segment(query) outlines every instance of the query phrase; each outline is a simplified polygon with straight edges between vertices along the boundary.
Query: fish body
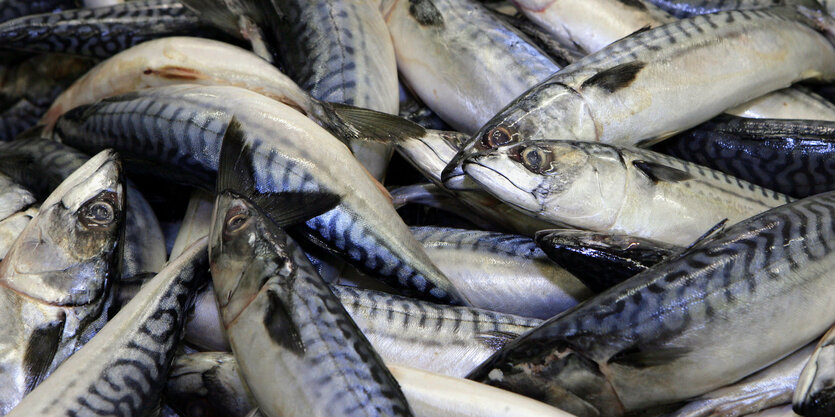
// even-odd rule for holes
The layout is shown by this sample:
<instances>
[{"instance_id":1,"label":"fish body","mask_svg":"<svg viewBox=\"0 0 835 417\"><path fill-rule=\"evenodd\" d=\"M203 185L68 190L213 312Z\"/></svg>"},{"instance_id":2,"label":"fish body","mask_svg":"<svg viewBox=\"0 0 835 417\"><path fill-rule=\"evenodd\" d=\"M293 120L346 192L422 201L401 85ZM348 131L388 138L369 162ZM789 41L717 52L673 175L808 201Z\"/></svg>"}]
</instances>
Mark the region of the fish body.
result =
<instances>
[{"instance_id":1,"label":"fish body","mask_svg":"<svg viewBox=\"0 0 835 417\"><path fill-rule=\"evenodd\" d=\"M113 300L110 284L118 277L118 268L124 224L125 193L120 163L113 151L105 151L92 158L64 180L43 203L38 213L26 226L0 265L0 310L4 318L0 331L0 355L3 371L0 375L0 413L6 414L60 364L84 344L104 326Z\"/></svg>"},{"instance_id":2,"label":"fish body","mask_svg":"<svg viewBox=\"0 0 835 417\"><path fill-rule=\"evenodd\" d=\"M126 305L82 348L67 360L50 376L13 409L9 416L56 416L79 415L102 416L143 416L158 406L161 392L177 346L182 336L182 325L197 288L206 282L208 275L207 239L205 238L185 251L182 256L172 261L142 288L136 296Z\"/></svg>"},{"instance_id":3,"label":"fish body","mask_svg":"<svg viewBox=\"0 0 835 417\"><path fill-rule=\"evenodd\" d=\"M788 196L765 189L716 171L655 152L633 148L624 148L597 143L570 141L527 141L478 154L464 162L465 172L495 197L533 216L587 230L624 234L686 247L723 219L733 224L768 209L793 200Z\"/></svg>"},{"instance_id":4,"label":"fish body","mask_svg":"<svg viewBox=\"0 0 835 417\"><path fill-rule=\"evenodd\" d=\"M538 398L579 415L616 415L689 398L726 385L765 367L813 340L832 323L835 310L829 276L835 257L830 249L835 235L831 219L835 212L835 193L824 193L772 209L731 227L698 244L680 256L660 264L591 299L572 310L550 320L507 345L468 377Z\"/></svg>"},{"instance_id":5,"label":"fish body","mask_svg":"<svg viewBox=\"0 0 835 417\"><path fill-rule=\"evenodd\" d=\"M16 182L11 178L5 175L0 174L0 220L4 220L14 214L25 210L34 204L36 200L30 191Z\"/></svg>"},{"instance_id":6,"label":"fish body","mask_svg":"<svg viewBox=\"0 0 835 417\"><path fill-rule=\"evenodd\" d=\"M684 18L704 14L716 13L721 11L765 8L774 6L789 5L802 5L808 7L819 8L820 6L817 1L813 0L734 0L730 1L724 0L646 0L646 1L679 18Z\"/></svg>"},{"instance_id":7,"label":"fish body","mask_svg":"<svg viewBox=\"0 0 835 417\"><path fill-rule=\"evenodd\" d=\"M833 401L833 394L834 390L832 376L835 360L835 350L832 345L835 338L835 332L831 328L823 337L817 345L802 370L797 381L797 385L791 400L793 410L803 416L814 417L828 416L835 412L835 401Z\"/></svg>"},{"instance_id":8,"label":"fish body","mask_svg":"<svg viewBox=\"0 0 835 417\"><path fill-rule=\"evenodd\" d=\"M742 117L765 119L801 119L812 120L835 121L835 104L815 93L803 87L795 86L770 93L733 108L727 110L726 114Z\"/></svg>"},{"instance_id":9,"label":"fish body","mask_svg":"<svg viewBox=\"0 0 835 417\"><path fill-rule=\"evenodd\" d=\"M58 11L75 7L75 3L71 0L2 0L0 3L0 22L4 22L18 17L35 14Z\"/></svg>"},{"instance_id":10,"label":"fish body","mask_svg":"<svg viewBox=\"0 0 835 417\"><path fill-rule=\"evenodd\" d=\"M716 390L691 400L687 405L673 413L664 416L667 417L707 417L719 415L732 416L746 415L784 404L790 399L796 387L799 375L812 354L816 343L812 343L768 367L734 384Z\"/></svg>"},{"instance_id":11,"label":"fish body","mask_svg":"<svg viewBox=\"0 0 835 417\"><path fill-rule=\"evenodd\" d=\"M0 259L4 258L16 240L20 235L26 226L37 213L38 209L33 207L21 212L12 215L0 221Z\"/></svg>"},{"instance_id":12,"label":"fish body","mask_svg":"<svg viewBox=\"0 0 835 417\"><path fill-rule=\"evenodd\" d=\"M87 161L89 157L75 149L55 141L38 137L28 137L0 144L0 171L27 187L40 201L46 197L66 178ZM128 184L126 191L129 203L126 210L125 227L125 246L121 254L121 279L126 280L155 274L166 261L165 244L156 215L149 204L138 190Z\"/></svg>"},{"instance_id":13,"label":"fish body","mask_svg":"<svg viewBox=\"0 0 835 417\"><path fill-rule=\"evenodd\" d=\"M32 52L53 52L99 58L106 58L130 47L145 41L162 37L200 33L213 36L206 26L198 17L179 2L172 0L135 0L112 6L89 9L73 9L60 12L26 16L0 24L0 42L7 48Z\"/></svg>"},{"instance_id":14,"label":"fish body","mask_svg":"<svg viewBox=\"0 0 835 417\"><path fill-rule=\"evenodd\" d=\"M530 237L500 233L437 227L411 227L412 231L418 241L422 243L431 259L451 280L453 284L475 307L497 312L547 319L575 305L592 295L591 291L572 275L551 261Z\"/></svg>"},{"instance_id":15,"label":"fish body","mask_svg":"<svg viewBox=\"0 0 835 417\"><path fill-rule=\"evenodd\" d=\"M794 8L769 8L771 9L731 11L693 17L634 34L572 64L526 92L507 106L481 128L444 171L443 178L445 182L461 174L460 163L472 154L529 139L555 139L600 142L625 146L651 144L710 119L727 109L804 79L816 78L829 79L835 76L835 49L807 18Z\"/></svg>"},{"instance_id":16,"label":"fish body","mask_svg":"<svg viewBox=\"0 0 835 417\"><path fill-rule=\"evenodd\" d=\"M829 162L835 148L832 138L835 133L835 122L805 120L750 119L722 116L687 131L657 145L655 150L727 173L741 179L780 192L797 197L804 197L835 189L835 171Z\"/></svg>"},{"instance_id":17,"label":"fish body","mask_svg":"<svg viewBox=\"0 0 835 417\"><path fill-rule=\"evenodd\" d=\"M180 412L183 417L204 417L208 416L243 417L255 406L249 398L248 390L239 376L237 363L231 354L219 352L202 352L176 356L173 362L165 390L165 397L174 409Z\"/></svg>"},{"instance_id":18,"label":"fish body","mask_svg":"<svg viewBox=\"0 0 835 417\"><path fill-rule=\"evenodd\" d=\"M622 234L593 232L570 229L557 229L555 230L542 230L536 234L536 243L549 258L573 275L595 292L601 292L633 276L650 268L663 260L681 252L684 248L655 241Z\"/></svg>"},{"instance_id":19,"label":"fish body","mask_svg":"<svg viewBox=\"0 0 835 417\"><path fill-rule=\"evenodd\" d=\"M347 416L411 416L411 411L399 387L381 360L298 246L278 225L287 220L266 216L263 207L254 204L252 199L261 200L257 189L245 189L247 169L238 167L239 150L225 142L220 170L219 190L210 237L210 256L213 281L224 327L234 353L239 362L241 374L250 388L260 410L269 417L314 416L342 415ZM305 206L305 212L325 210L328 204L317 205L312 198ZM284 378L287 383L275 384L276 377Z\"/></svg>"},{"instance_id":20,"label":"fish body","mask_svg":"<svg viewBox=\"0 0 835 417\"><path fill-rule=\"evenodd\" d=\"M112 147L139 160L149 160L156 164L148 173L160 176L159 165L170 167L164 174L166 178L208 189L215 184L221 141L233 114L245 127L246 147L257 187L261 190L301 197L304 193L325 192L339 196L340 204L334 209L305 222L299 233L325 246L361 269L409 293L432 299L462 304L467 302L431 262L393 208L348 150L326 131L293 109L259 94L233 87L172 86L167 88L150 89L100 101L96 105L79 107L61 117L54 132L66 142L87 150Z\"/></svg>"},{"instance_id":21,"label":"fish body","mask_svg":"<svg viewBox=\"0 0 835 417\"><path fill-rule=\"evenodd\" d=\"M457 130L470 134L477 130L503 107L526 90L560 69L557 65L516 30L478 2L470 0L430 0L402 1L386 0L381 5L394 45L399 70L408 85L423 102Z\"/></svg>"},{"instance_id":22,"label":"fish body","mask_svg":"<svg viewBox=\"0 0 835 417\"><path fill-rule=\"evenodd\" d=\"M318 100L366 108L390 114L399 114L399 92L394 48L387 27L374 0L273 0L282 22L277 27L281 41L278 45L284 65L291 77L305 90ZM374 177L380 180L384 177L394 148L382 143L359 139L349 142L352 151Z\"/></svg>"}]
</instances>

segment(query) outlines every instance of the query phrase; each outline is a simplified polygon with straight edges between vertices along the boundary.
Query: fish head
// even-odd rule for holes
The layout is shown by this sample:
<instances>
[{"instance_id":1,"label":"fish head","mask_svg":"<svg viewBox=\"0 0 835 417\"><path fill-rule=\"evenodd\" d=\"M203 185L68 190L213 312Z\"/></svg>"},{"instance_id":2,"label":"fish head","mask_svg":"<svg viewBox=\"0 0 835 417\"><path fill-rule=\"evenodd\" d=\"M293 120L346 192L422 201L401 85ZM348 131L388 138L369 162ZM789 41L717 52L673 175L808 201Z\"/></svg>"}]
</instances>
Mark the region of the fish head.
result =
<instances>
[{"instance_id":1,"label":"fish head","mask_svg":"<svg viewBox=\"0 0 835 417\"><path fill-rule=\"evenodd\" d=\"M231 354L218 352L203 352L194 354L177 356L172 364L169 377L166 383L165 393L168 404L184 417L215 417L237 415L245 409L249 410L251 406L248 401L241 385L237 364ZM232 398L237 393L243 394L240 398Z\"/></svg>"},{"instance_id":2,"label":"fish head","mask_svg":"<svg viewBox=\"0 0 835 417\"><path fill-rule=\"evenodd\" d=\"M2 284L16 292L44 303L63 306L78 306L100 301L107 292L114 274L118 271L124 233L125 190L121 163L115 151L105 150L90 159L62 182L44 201L38 213L25 228L0 266L0 280Z\"/></svg>"},{"instance_id":3,"label":"fish head","mask_svg":"<svg viewBox=\"0 0 835 417\"><path fill-rule=\"evenodd\" d=\"M501 200L535 216L557 221L576 227L596 230L605 229L615 221L626 196L626 168L621 155L616 149L603 145L569 141L539 140L527 141L482 152L466 159L463 165L466 173L483 188Z\"/></svg>"},{"instance_id":4,"label":"fish head","mask_svg":"<svg viewBox=\"0 0 835 417\"><path fill-rule=\"evenodd\" d=\"M481 128L461 149L442 172L442 180L447 188L458 190L465 190L463 163L468 157L531 140L550 138L558 138L568 140L583 140L592 141L597 139L597 131L584 100L575 90L559 83L544 83L533 88L515 100L496 115Z\"/></svg>"},{"instance_id":5,"label":"fish head","mask_svg":"<svg viewBox=\"0 0 835 417\"><path fill-rule=\"evenodd\" d=\"M225 324L230 323L242 312L255 297L269 278L277 275L290 276L294 269L285 248L288 237L247 198L232 191L224 191L217 196L213 213L209 249L212 278L218 304Z\"/></svg>"}]
</instances>

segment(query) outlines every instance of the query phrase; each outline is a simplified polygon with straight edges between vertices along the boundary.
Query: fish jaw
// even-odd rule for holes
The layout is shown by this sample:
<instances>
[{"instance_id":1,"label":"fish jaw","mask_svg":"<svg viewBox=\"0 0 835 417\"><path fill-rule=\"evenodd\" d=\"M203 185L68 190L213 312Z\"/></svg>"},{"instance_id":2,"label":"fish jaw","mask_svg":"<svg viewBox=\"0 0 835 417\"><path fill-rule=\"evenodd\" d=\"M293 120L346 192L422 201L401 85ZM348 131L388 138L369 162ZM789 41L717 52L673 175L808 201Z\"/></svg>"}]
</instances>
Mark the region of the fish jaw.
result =
<instances>
[{"instance_id":1,"label":"fish jaw","mask_svg":"<svg viewBox=\"0 0 835 417\"><path fill-rule=\"evenodd\" d=\"M596 124L583 97L575 90L559 82L546 82L536 86L512 102L489 121L463 147L443 171L442 179L448 188L455 189L456 183L452 180L463 171L462 165L467 158L481 152L485 152L519 143L526 140L549 139L598 141L598 134Z\"/></svg>"},{"instance_id":2,"label":"fish jaw","mask_svg":"<svg viewBox=\"0 0 835 417\"><path fill-rule=\"evenodd\" d=\"M542 207L534 192L539 186L541 182L531 175L526 175L524 170L518 170L513 162L505 158L492 159L485 157L467 159L463 165L464 172L483 188L501 200L527 211L535 213L541 211ZM519 175L502 174L504 172L512 172Z\"/></svg>"}]
</instances>

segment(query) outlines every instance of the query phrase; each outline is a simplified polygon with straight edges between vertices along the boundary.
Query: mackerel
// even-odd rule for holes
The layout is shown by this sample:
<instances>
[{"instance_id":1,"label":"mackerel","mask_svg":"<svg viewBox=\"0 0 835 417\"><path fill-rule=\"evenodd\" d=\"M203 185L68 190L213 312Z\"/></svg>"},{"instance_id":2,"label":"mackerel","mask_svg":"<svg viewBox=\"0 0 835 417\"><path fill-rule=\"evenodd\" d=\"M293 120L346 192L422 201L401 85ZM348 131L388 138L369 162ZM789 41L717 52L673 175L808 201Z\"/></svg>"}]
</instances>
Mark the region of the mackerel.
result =
<instances>
[{"instance_id":1,"label":"mackerel","mask_svg":"<svg viewBox=\"0 0 835 417\"><path fill-rule=\"evenodd\" d=\"M470 301L473 307L509 314L547 319L573 306L591 296L591 291L571 274L551 261L530 237L499 233L436 227L411 227L414 237L424 246L427 254L452 282L455 287Z\"/></svg>"},{"instance_id":2,"label":"mackerel","mask_svg":"<svg viewBox=\"0 0 835 417\"><path fill-rule=\"evenodd\" d=\"M723 416L732 417L746 415L784 404L790 400L797 384L800 374L813 352L816 344L812 343L768 367L732 385L715 390L692 400L684 407L664 417L702 417Z\"/></svg>"},{"instance_id":3,"label":"mackerel","mask_svg":"<svg viewBox=\"0 0 835 417\"><path fill-rule=\"evenodd\" d=\"M494 312L475 308L446 306L393 295L378 291L331 284L330 288L375 350L387 364L401 364L447 375L462 377L469 372L508 342L540 324L542 320ZM199 295L196 305L195 319L187 324L186 333L200 333L204 345L198 347L221 351L229 351L229 345L224 334L212 289L207 289Z\"/></svg>"},{"instance_id":4,"label":"mackerel","mask_svg":"<svg viewBox=\"0 0 835 417\"><path fill-rule=\"evenodd\" d=\"M708 0L643 0L675 16L681 18L691 17L697 15L714 13L722 11L764 8L783 5L801 5L812 8L818 8L822 6L815 0Z\"/></svg>"},{"instance_id":5,"label":"mackerel","mask_svg":"<svg viewBox=\"0 0 835 417\"><path fill-rule=\"evenodd\" d=\"M536 243L549 258L573 275L595 292L602 292L648 269L667 258L682 252L684 248L655 241L622 234L594 232L570 229L540 230L535 237Z\"/></svg>"},{"instance_id":6,"label":"mackerel","mask_svg":"<svg viewBox=\"0 0 835 417\"><path fill-rule=\"evenodd\" d=\"M85 163L89 157L75 149L57 142L39 137L27 137L10 142L0 144L0 171L9 176L32 191L36 198L42 200L73 172ZM121 280L129 280L155 274L166 261L164 239L156 216L149 204L138 190L128 184L126 191L127 204L125 223L125 244L122 252L121 273Z\"/></svg>"},{"instance_id":7,"label":"mackerel","mask_svg":"<svg viewBox=\"0 0 835 417\"><path fill-rule=\"evenodd\" d=\"M210 189L215 183L221 141L233 114L244 128L236 132L246 151L241 158L249 163L259 189L300 199L308 192L328 193L340 199L336 208L307 221L295 230L338 254L359 268L407 292L446 302L466 303L449 281L430 261L391 205L346 147L317 125L293 109L256 93L233 87L199 87L186 85L146 90L104 100L93 106L81 106L65 114L58 123L54 132L66 142L86 150L113 147L137 160L153 161L154 167L148 174L161 175L159 165L171 168L164 174L166 179Z\"/></svg>"},{"instance_id":8,"label":"mackerel","mask_svg":"<svg viewBox=\"0 0 835 417\"><path fill-rule=\"evenodd\" d=\"M384 0L381 5L394 45L399 70L406 82L422 101L458 131L472 134L506 105L519 95L557 71L559 67L520 33L478 2L471 0Z\"/></svg>"},{"instance_id":9,"label":"mackerel","mask_svg":"<svg viewBox=\"0 0 835 417\"><path fill-rule=\"evenodd\" d=\"M832 327L823 337L814 349L814 351L799 376L794 394L791 400L794 411L804 416L813 417L831 416L835 410L835 385L832 377L835 372L835 342L835 327Z\"/></svg>"},{"instance_id":10,"label":"mackerel","mask_svg":"<svg viewBox=\"0 0 835 417\"><path fill-rule=\"evenodd\" d=\"M196 289L208 280L208 262L207 241L206 237L185 251L182 256L170 262L82 348L66 361L48 378L20 402L7 416L126 416L144 416L156 407L174 355L176 346L180 340L186 311L193 300Z\"/></svg>"},{"instance_id":11,"label":"mackerel","mask_svg":"<svg viewBox=\"0 0 835 417\"><path fill-rule=\"evenodd\" d=\"M680 134L655 146L655 150L721 171L758 185L797 197L803 197L835 189L835 169L830 162L835 149L835 122L805 120L750 119L722 116Z\"/></svg>"},{"instance_id":12,"label":"mackerel","mask_svg":"<svg viewBox=\"0 0 835 417\"><path fill-rule=\"evenodd\" d=\"M835 122L835 104L806 88L798 86L794 86L770 93L736 107L726 110L726 114L743 117L763 119L797 119L820 120Z\"/></svg>"},{"instance_id":13,"label":"mackerel","mask_svg":"<svg viewBox=\"0 0 835 417\"><path fill-rule=\"evenodd\" d=\"M64 9L76 7L73 0L0 0L0 22L4 22L19 17L34 14L59 11Z\"/></svg>"},{"instance_id":14,"label":"mackerel","mask_svg":"<svg viewBox=\"0 0 835 417\"><path fill-rule=\"evenodd\" d=\"M26 226L0 265L0 312L4 318L0 330L0 365L4 371L0 375L0 414L5 415L60 364L93 337L104 325L113 302L111 283L118 275L118 267L124 224L125 193L119 160L113 151L105 151L92 158L61 183L43 203L37 215Z\"/></svg>"},{"instance_id":15,"label":"mackerel","mask_svg":"<svg viewBox=\"0 0 835 417\"><path fill-rule=\"evenodd\" d=\"M261 411L268 417L319 416L412 416L411 410L398 385L377 354L297 245L280 227L329 210L339 201L311 190L304 194L305 200L292 200L286 207L301 205L304 214L294 213L276 205L287 203L269 202L281 196L265 196L255 186L250 165L233 135L227 135L222 152L217 197L210 236L210 258L214 287L225 330L241 371ZM286 382L275 385L276 377L284 378ZM234 120L229 130L236 129Z\"/></svg>"},{"instance_id":16,"label":"mackerel","mask_svg":"<svg viewBox=\"0 0 835 417\"><path fill-rule=\"evenodd\" d=\"M544 324L512 342L472 373L470 378L541 399L580 416L614 416L696 396L728 384L765 367L815 339L835 321L835 297L831 283L835 253L830 249L835 247L835 191L792 202L753 217L699 243L679 257L665 261Z\"/></svg>"},{"instance_id":17,"label":"mackerel","mask_svg":"<svg viewBox=\"0 0 835 417\"><path fill-rule=\"evenodd\" d=\"M25 99L20 99L4 110L0 115L0 141L10 141L30 128L37 123L38 115L44 113L45 109L32 103Z\"/></svg>"},{"instance_id":18,"label":"mackerel","mask_svg":"<svg viewBox=\"0 0 835 417\"><path fill-rule=\"evenodd\" d=\"M25 210L35 203L35 198L29 190L17 183L11 178L0 173L0 220L6 219L14 214Z\"/></svg>"},{"instance_id":19,"label":"mackerel","mask_svg":"<svg viewBox=\"0 0 835 417\"><path fill-rule=\"evenodd\" d=\"M416 417L442 417L457 416L480 417L572 417L571 415L533 400L502 390L463 379L440 375L403 366L389 365L390 370L405 393L410 404L414 409ZM202 386L213 387L221 380L223 384L222 392L244 392L244 384L238 375L238 365L233 356L229 354L202 353L189 355L176 361L192 365L182 371L202 372L203 378ZM209 404L217 404L218 398L201 399L206 395L198 391L192 394L194 409L200 411L209 409ZM256 409L251 415L241 411L236 407L235 412L223 415L231 417L258 416ZM203 417L204 414L186 414L182 417ZM245 398L239 398L240 404L248 403ZM200 381L195 381L195 387L201 387ZM212 367L214 363L222 363L222 366ZM195 374L188 379L197 379Z\"/></svg>"},{"instance_id":20,"label":"mackerel","mask_svg":"<svg viewBox=\"0 0 835 417\"><path fill-rule=\"evenodd\" d=\"M165 388L165 399L184 417L204 417L209 416L244 417L254 406L247 389L239 376L237 363L231 354L218 352L205 352L178 356L174 359Z\"/></svg>"},{"instance_id":21,"label":"mackerel","mask_svg":"<svg viewBox=\"0 0 835 417\"><path fill-rule=\"evenodd\" d=\"M28 210L17 213L1 221L0 222L0 261L5 257L9 250L31 220L38 212L37 208L29 208Z\"/></svg>"},{"instance_id":22,"label":"mackerel","mask_svg":"<svg viewBox=\"0 0 835 417\"><path fill-rule=\"evenodd\" d=\"M216 37L214 33L190 11L177 0L135 0L113 6L90 9L76 9L22 17L0 24L0 42L5 48L33 52L50 52L80 55L89 57L106 58L132 46L148 40L169 36L201 34Z\"/></svg>"},{"instance_id":23,"label":"mackerel","mask_svg":"<svg viewBox=\"0 0 835 417\"><path fill-rule=\"evenodd\" d=\"M663 243L685 246L690 244L723 219L733 224L776 206L792 201L790 197L746 182L717 171L651 151L588 142L543 140L524 142L477 154L465 161L464 168L467 174L494 196L534 217L567 224L575 228L604 232L612 232L656 240Z\"/></svg>"},{"instance_id":24,"label":"mackerel","mask_svg":"<svg viewBox=\"0 0 835 417\"><path fill-rule=\"evenodd\" d=\"M835 48L818 30L816 23L794 8L731 11L693 17L634 34L576 62L524 93L501 111L478 132L443 172L444 182L461 174L460 165L466 157L478 152L530 139L560 139L604 142L623 146L653 143L705 121L727 109L805 79L831 79L835 74Z\"/></svg>"},{"instance_id":25,"label":"mackerel","mask_svg":"<svg viewBox=\"0 0 835 417\"><path fill-rule=\"evenodd\" d=\"M272 0L280 17L278 28L280 57L289 75L316 99L369 109L397 115L399 107L398 75L394 49L389 32L377 6L378 0ZM382 142L372 142L361 140L349 141L352 151L374 177L380 180L384 178L393 149Z\"/></svg>"}]
</instances>

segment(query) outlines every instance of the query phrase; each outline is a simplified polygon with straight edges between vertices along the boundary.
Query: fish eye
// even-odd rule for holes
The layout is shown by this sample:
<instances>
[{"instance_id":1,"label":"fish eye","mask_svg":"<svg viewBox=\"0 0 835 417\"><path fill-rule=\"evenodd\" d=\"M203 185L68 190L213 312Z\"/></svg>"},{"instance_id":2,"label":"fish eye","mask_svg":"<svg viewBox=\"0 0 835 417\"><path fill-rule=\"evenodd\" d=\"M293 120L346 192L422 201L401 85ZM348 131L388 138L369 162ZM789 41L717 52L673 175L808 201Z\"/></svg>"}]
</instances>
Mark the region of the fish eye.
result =
<instances>
[{"instance_id":1,"label":"fish eye","mask_svg":"<svg viewBox=\"0 0 835 417\"><path fill-rule=\"evenodd\" d=\"M500 126L492 129L483 136L479 144L481 149L484 150L494 149L512 142L512 136L509 130Z\"/></svg>"},{"instance_id":2,"label":"fish eye","mask_svg":"<svg viewBox=\"0 0 835 417\"><path fill-rule=\"evenodd\" d=\"M550 154L544 150L538 147L528 147L520 152L521 161L528 170L541 174L547 172L551 167L551 161Z\"/></svg>"},{"instance_id":3,"label":"fish eye","mask_svg":"<svg viewBox=\"0 0 835 417\"><path fill-rule=\"evenodd\" d=\"M250 217L250 213L246 209L238 208L236 209L230 210L229 214L228 214L224 224L224 235L228 236L238 231L243 228L247 224Z\"/></svg>"},{"instance_id":4,"label":"fish eye","mask_svg":"<svg viewBox=\"0 0 835 417\"><path fill-rule=\"evenodd\" d=\"M110 200L116 197L109 194L105 194L91 200L85 204L79 212L79 221L86 227L96 229L106 228L115 222L116 218L116 210Z\"/></svg>"}]
</instances>

